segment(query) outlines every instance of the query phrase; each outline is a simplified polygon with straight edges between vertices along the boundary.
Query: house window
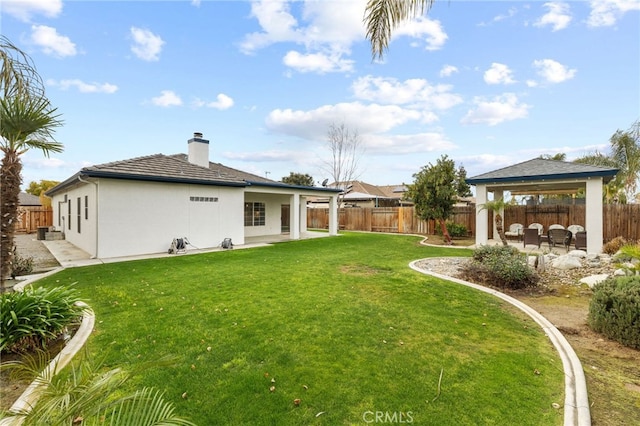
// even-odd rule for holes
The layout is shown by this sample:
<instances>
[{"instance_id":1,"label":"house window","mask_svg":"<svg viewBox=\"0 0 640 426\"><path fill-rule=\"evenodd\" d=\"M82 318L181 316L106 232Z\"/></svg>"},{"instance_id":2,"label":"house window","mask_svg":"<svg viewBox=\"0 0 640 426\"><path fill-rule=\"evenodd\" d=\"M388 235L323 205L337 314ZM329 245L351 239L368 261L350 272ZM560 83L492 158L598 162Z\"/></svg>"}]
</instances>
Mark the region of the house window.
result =
<instances>
[{"instance_id":1,"label":"house window","mask_svg":"<svg viewBox=\"0 0 640 426\"><path fill-rule=\"evenodd\" d=\"M67 202L67 215L68 229L71 230L71 202L70 198Z\"/></svg>"},{"instance_id":2,"label":"house window","mask_svg":"<svg viewBox=\"0 0 640 426\"><path fill-rule=\"evenodd\" d=\"M244 206L244 226L265 226L265 203L259 202L246 202Z\"/></svg>"},{"instance_id":3,"label":"house window","mask_svg":"<svg viewBox=\"0 0 640 426\"><path fill-rule=\"evenodd\" d=\"M81 199L79 196L77 199L77 232L81 234Z\"/></svg>"},{"instance_id":4,"label":"house window","mask_svg":"<svg viewBox=\"0 0 640 426\"><path fill-rule=\"evenodd\" d=\"M85 215L85 219L88 220L88 196L86 196L84 197L84 201L85 209L84 207Z\"/></svg>"}]
</instances>

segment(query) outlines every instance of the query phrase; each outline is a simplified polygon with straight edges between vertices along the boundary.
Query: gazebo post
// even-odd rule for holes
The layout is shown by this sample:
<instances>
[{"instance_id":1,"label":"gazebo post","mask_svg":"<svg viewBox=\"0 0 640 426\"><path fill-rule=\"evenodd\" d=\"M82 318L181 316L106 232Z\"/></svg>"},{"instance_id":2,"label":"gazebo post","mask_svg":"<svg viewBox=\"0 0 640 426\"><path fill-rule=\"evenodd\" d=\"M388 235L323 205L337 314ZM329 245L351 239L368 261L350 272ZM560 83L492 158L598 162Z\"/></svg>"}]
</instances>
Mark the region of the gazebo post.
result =
<instances>
[{"instance_id":1,"label":"gazebo post","mask_svg":"<svg viewBox=\"0 0 640 426\"><path fill-rule=\"evenodd\" d=\"M593 178L586 181L586 196L585 219L585 229L587 232L587 253L601 253L603 244L603 212L602 189L603 185L602 178Z\"/></svg>"},{"instance_id":2,"label":"gazebo post","mask_svg":"<svg viewBox=\"0 0 640 426\"><path fill-rule=\"evenodd\" d=\"M486 245L488 241L488 210L481 207L487 202L487 186L484 184L478 184L476 187L476 234L475 238L476 246Z\"/></svg>"}]
</instances>

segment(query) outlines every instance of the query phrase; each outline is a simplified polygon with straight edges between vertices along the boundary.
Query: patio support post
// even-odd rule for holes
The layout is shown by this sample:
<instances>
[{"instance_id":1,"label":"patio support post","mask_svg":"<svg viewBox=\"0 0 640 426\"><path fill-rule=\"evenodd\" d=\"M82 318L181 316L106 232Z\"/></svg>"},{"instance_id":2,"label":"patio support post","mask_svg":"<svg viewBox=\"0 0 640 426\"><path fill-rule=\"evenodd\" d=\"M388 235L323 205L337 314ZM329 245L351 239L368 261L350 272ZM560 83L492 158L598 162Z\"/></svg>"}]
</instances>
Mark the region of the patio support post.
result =
<instances>
[{"instance_id":1,"label":"patio support post","mask_svg":"<svg viewBox=\"0 0 640 426\"><path fill-rule=\"evenodd\" d=\"M333 236L338 235L338 204L337 199L339 195L335 194L330 196L329 205L329 234Z\"/></svg>"},{"instance_id":2,"label":"patio support post","mask_svg":"<svg viewBox=\"0 0 640 426\"><path fill-rule=\"evenodd\" d=\"M587 232L587 253L599 253L602 251L603 239L603 212L602 189L603 185L601 177L594 179L590 179L586 181L586 198L585 221L585 229Z\"/></svg>"},{"instance_id":3,"label":"patio support post","mask_svg":"<svg viewBox=\"0 0 640 426\"><path fill-rule=\"evenodd\" d=\"M482 245L486 245L488 241L488 213L487 209L482 209L482 207L487 201L487 187L483 184L478 184L476 187L476 239L475 237L476 246Z\"/></svg>"},{"instance_id":4,"label":"patio support post","mask_svg":"<svg viewBox=\"0 0 640 426\"><path fill-rule=\"evenodd\" d=\"M295 240L300 239L300 219L301 215L300 202L300 194L296 193L291 196L290 215L290 239Z\"/></svg>"},{"instance_id":5,"label":"patio support post","mask_svg":"<svg viewBox=\"0 0 640 426\"><path fill-rule=\"evenodd\" d=\"M299 214L300 222L300 233L302 234L306 233L307 229L307 198L302 196L300 198Z\"/></svg>"}]
</instances>

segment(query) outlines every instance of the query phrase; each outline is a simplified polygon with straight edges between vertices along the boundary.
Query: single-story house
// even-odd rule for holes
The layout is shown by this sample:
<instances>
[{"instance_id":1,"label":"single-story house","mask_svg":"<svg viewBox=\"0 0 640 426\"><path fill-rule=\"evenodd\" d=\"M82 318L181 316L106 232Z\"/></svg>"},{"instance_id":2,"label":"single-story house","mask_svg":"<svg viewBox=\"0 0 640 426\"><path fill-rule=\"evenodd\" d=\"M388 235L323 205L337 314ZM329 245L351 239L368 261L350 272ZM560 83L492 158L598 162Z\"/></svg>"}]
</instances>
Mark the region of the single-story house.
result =
<instances>
[{"instance_id":1,"label":"single-story house","mask_svg":"<svg viewBox=\"0 0 640 426\"><path fill-rule=\"evenodd\" d=\"M403 199L404 194L407 190L406 185L394 185L378 186L357 180L346 182L332 183L327 186L329 188L335 188L341 191L340 196L341 208L359 207L362 208L385 207L394 207L406 205L412 205L412 202ZM321 208L327 208L328 199L326 197L310 199L310 207Z\"/></svg>"},{"instance_id":2,"label":"single-story house","mask_svg":"<svg viewBox=\"0 0 640 426\"><path fill-rule=\"evenodd\" d=\"M54 228L65 233L65 239L97 258L107 258L167 252L174 238L185 238L193 247L202 249L219 247L225 238L231 238L234 245L241 245L253 237L280 235L285 231L292 240L300 239L306 229L306 198L322 196L329 199L330 211L329 235L338 235L337 207L338 189L287 185L209 161L209 141L204 139L201 133L194 133L194 137L188 140L188 154L165 155L156 154L86 167L48 191L46 195L52 198Z\"/></svg>"}]
</instances>

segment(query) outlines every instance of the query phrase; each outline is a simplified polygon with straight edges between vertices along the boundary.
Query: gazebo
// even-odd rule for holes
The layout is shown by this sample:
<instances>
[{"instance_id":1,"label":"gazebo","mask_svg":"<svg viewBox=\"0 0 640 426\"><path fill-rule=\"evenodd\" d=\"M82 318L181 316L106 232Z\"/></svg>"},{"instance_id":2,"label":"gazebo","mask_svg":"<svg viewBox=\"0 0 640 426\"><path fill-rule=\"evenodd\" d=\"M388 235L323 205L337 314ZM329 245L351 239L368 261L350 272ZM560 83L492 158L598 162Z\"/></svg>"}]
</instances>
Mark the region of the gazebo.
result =
<instances>
[{"instance_id":1,"label":"gazebo","mask_svg":"<svg viewBox=\"0 0 640 426\"><path fill-rule=\"evenodd\" d=\"M586 195L586 214L584 227L587 232L587 251L591 253L600 253L603 245L603 201L602 192L603 186L615 177L619 169L546 159L536 158L527 161L466 179L467 183L476 187L476 245L487 244L488 240L488 211L482 208L483 204L487 202L489 192L493 193L493 200L501 199L506 191L519 195L526 194L532 195L545 194L574 194L583 189Z\"/></svg>"}]
</instances>

